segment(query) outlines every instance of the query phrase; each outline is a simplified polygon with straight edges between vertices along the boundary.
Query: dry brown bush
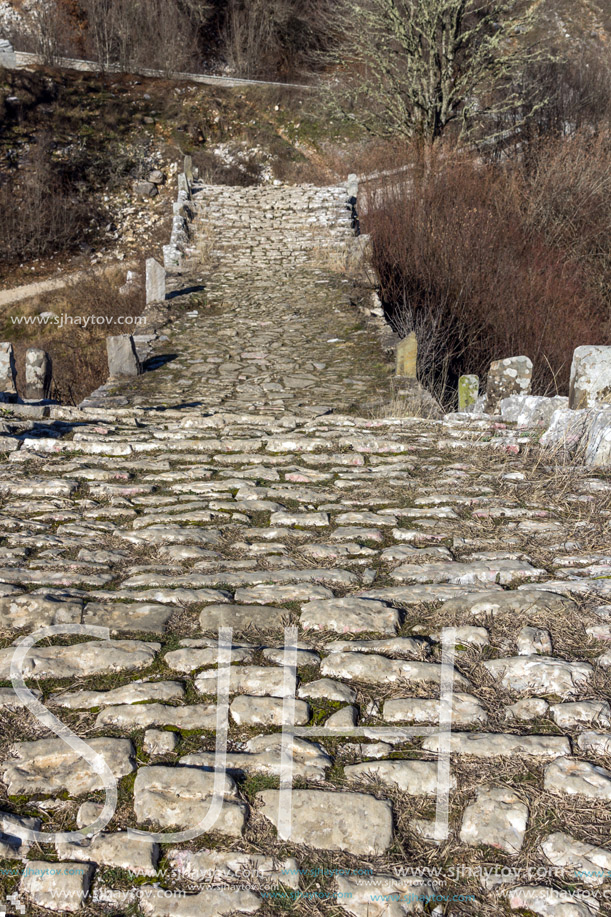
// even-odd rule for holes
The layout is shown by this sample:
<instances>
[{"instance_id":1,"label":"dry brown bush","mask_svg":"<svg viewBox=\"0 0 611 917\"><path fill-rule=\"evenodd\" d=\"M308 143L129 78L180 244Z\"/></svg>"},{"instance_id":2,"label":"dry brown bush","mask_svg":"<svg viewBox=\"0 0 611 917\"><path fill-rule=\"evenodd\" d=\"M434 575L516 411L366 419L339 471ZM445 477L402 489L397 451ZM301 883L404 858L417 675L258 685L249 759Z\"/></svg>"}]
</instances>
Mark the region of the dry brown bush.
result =
<instances>
[{"instance_id":1,"label":"dry brown bush","mask_svg":"<svg viewBox=\"0 0 611 917\"><path fill-rule=\"evenodd\" d=\"M603 343L608 339L604 301L592 284L580 245L603 248L609 237L603 226L605 218L594 191L602 156L586 158L592 179L590 186L580 144L550 148L541 155L540 169L529 172L524 164L504 165L484 163L470 155L438 155L428 170L415 168L403 182L394 181L391 192L370 193L362 228L372 234L374 257L390 319L401 333L416 330L422 356L423 381L439 391L439 380L446 380L451 391L463 371L485 375L491 360L524 353L534 362L534 391L538 393L565 392L574 347L589 343ZM597 223L589 237L572 222L576 212L583 224ZM555 179L561 172L574 176L574 188Z\"/></svg>"},{"instance_id":2,"label":"dry brown bush","mask_svg":"<svg viewBox=\"0 0 611 917\"><path fill-rule=\"evenodd\" d=\"M1 338L14 344L17 370L17 386L19 393L23 396L25 351L33 347L44 349L50 354L53 365L53 382L51 396L62 403L77 404L108 379L106 336L115 334L142 334L147 332L147 324L136 324L129 319L143 314L145 299L143 288L134 288L126 295L119 295L119 287L124 283L125 275L122 271L91 272L81 277L64 290L47 294L25 303L2 317ZM34 316L46 311L54 312L61 321L44 324L15 324L10 316ZM90 316L104 317L104 324L90 323L84 326L82 319ZM123 323L118 325L118 318L123 318ZM82 323L75 323L79 317Z\"/></svg>"}]
</instances>

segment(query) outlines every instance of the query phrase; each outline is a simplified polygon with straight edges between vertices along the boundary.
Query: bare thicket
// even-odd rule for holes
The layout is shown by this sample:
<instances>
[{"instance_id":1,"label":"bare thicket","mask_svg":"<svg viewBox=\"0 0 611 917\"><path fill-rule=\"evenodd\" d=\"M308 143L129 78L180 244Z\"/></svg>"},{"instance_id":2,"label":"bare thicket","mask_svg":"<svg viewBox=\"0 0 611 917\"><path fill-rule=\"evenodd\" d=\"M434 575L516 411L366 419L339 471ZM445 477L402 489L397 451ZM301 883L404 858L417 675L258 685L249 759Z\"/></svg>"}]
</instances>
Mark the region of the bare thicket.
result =
<instances>
[{"instance_id":1,"label":"bare thicket","mask_svg":"<svg viewBox=\"0 0 611 917\"><path fill-rule=\"evenodd\" d=\"M588 343L604 343L611 340L605 302L601 292L609 273L609 220L605 202L609 187L608 140L601 137L594 146L589 136L579 135L561 145L552 141L539 151L538 165L486 163L467 154L435 156L430 170L413 170L409 179L387 196L379 187L371 199L363 228L372 234L375 263L381 280L382 294L395 327L403 335L415 329L421 349L423 381L438 391L440 382L447 380L451 389L463 371L485 375L491 360L524 353L535 363L534 388L537 393L565 393L574 347Z\"/></svg>"},{"instance_id":2,"label":"bare thicket","mask_svg":"<svg viewBox=\"0 0 611 917\"><path fill-rule=\"evenodd\" d=\"M223 29L225 55L230 68L242 77L267 77L282 76L289 77L311 66L328 44L331 37L328 26L331 5L329 0L312 0L307 5L298 0L228 0Z\"/></svg>"}]
</instances>

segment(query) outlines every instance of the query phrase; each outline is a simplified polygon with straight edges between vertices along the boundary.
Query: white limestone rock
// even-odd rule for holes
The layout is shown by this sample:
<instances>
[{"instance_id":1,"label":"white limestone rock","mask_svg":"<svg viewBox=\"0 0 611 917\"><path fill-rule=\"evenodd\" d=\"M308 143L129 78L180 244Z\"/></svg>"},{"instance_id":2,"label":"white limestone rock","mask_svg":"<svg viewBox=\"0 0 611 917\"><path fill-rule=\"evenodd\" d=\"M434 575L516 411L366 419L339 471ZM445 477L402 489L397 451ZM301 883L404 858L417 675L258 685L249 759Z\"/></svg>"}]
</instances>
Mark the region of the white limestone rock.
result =
<instances>
[{"instance_id":1,"label":"white limestone rock","mask_svg":"<svg viewBox=\"0 0 611 917\"><path fill-rule=\"evenodd\" d=\"M175 767L150 766L139 768L134 785L134 808L138 822L148 822L162 828L194 828L204 820L211 806L215 774L200 768L179 766ZM247 806L237 799L237 788L232 778L225 774L222 782L224 797L220 813L215 825L208 829L232 837L241 837L246 820Z\"/></svg>"},{"instance_id":2,"label":"white limestone rock","mask_svg":"<svg viewBox=\"0 0 611 917\"><path fill-rule=\"evenodd\" d=\"M392 808L390 802L376 799L372 796L358 793L348 793L298 789L292 791L292 819L290 839L293 843L306 845L317 850L328 850L345 851L354 855L371 856L383 855L393 841ZM280 794L279 790L265 790L257 794L257 800L261 805L260 812L278 828Z\"/></svg>"},{"instance_id":3,"label":"white limestone rock","mask_svg":"<svg viewBox=\"0 0 611 917\"><path fill-rule=\"evenodd\" d=\"M88 763L60 739L56 738L14 743L13 748L15 758L6 760L2 778L10 795L25 795L57 793L66 791L73 797L104 788L102 778L94 772ZM136 768L134 757L135 752L131 739L117 738L91 738L86 740L91 749L104 758L115 777L120 778L133 772Z\"/></svg>"},{"instance_id":4,"label":"white limestone rock","mask_svg":"<svg viewBox=\"0 0 611 917\"><path fill-rule=\"evenodd\" d=\"M536 427L540 426L547 427L555 410L568 409L569 405L569 398L560 396L550 397L523 395L513 395L500 401L500 412L504 421L515 423L519 427Z\"/></svg>"},{"instance_id":5,"label":"white limestone rock","mask_svg":"<svg viewBox=\"0 0 611 917\"><path fill-rule=\"evenodd\" d=\"M605 769L587 762L566 757L559 757L545 768L544 775L544 786L546 790L553 793L584 796L592 799L611 800L611 773Z\"/></svg>"},{"instance_id":6,"label":"white limestone rock","mask_svg":"<svg viewBox=\"0 0 611 917\"><path fill-rule=\"evenodd\" d=\"M611 403L611 346L586 345L575 348L571 369L569 388L569 407L574 410L593 407L603 403Z\"/></svg>"},{"instance_id":7,"label":"white limestone rock","mask_svg":"<svg viewBox=\"0 0 611 917\"><path fill-rule=\"evenodd\" d=\"M71 862L51 863L47 861L29 860L25 866L20 883L20 894L37 906L51 911L75 913L81 909L90 887L95 867L88 863Z\"/></svg>"},{"instance_id":8,"label":"white limestone rock","mask_svg":"<svg viewBox=\"0 0 611 917\"><path fill-rule=\"evenodd\" d=\"M325 630L343 633L377 632L394 635L397 631L400 624L400 616L398 611L382 602L351 597L345 598L310 602L302 606L300 625L305 630Z\"/></svg>"},{"instance_id":9,"label":"white limestone rock","mask_svg":"<svg viewBox=\"0 0 611 917\"><path fill-rule=\"evenodd\" d=\"M475 800L467 806L464 812L460 835L461 842L472 846L485 845L499 849L511 855L516 855L521 849L523 843L529 815L528 806L511 790L505 787L485 786L478 788Z\"/></svg>"},{"instance_id":10,"label":"white limestone rock","mask_svg":"<svg viewBox=\"0 0 611 917\"><path fill-rule=\"evenodd\" d=\"M544 854L553 866L566 869L568 877L587 885L598 886L611 879L611 850L580 841L568 834L560 832L556 832L547 836L541 843L541 848Z\"/></svg>"},{"instance_id":11,"label":"white limestone rock","mask_svg":"<svg viewBox=\"0 0 611 917\"><path fill-rule=\"evenodd\" d=\"M362 782L366 783L379 782L397 787L401 791L411 795L435 795L437 791L437 784L438 770L436 762L413 760L393 760L372 761L346 766L344 771L346 778L349 782ZM456 786L455 779L451 777L451 787Z\"/></svg>"},{"instance_id":12,"label":"white limestone rock","mask_svg":"<svg viewBox=\"0 0 611 917\"><path fill-rule=\"evenodd\" d=\"M526 692L555 694L562 697L573 695L585 689L591 678L594 668L587 662L568 662L562 659L544 656L534 655L501 658L487 661L483 664L493 677L498 679L505 689L514 693Z\"/></svg>"}]
</instances>

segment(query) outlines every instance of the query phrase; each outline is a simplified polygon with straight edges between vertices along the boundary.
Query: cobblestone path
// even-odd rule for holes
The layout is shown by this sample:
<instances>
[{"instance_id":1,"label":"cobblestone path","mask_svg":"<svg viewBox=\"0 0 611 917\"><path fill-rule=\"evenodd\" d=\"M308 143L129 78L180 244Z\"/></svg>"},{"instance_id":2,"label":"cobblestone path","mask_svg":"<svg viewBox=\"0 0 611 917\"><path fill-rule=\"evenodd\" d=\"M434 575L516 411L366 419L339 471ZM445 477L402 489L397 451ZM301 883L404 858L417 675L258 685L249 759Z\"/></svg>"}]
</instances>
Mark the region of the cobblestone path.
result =
<instances>
[{"instance_id":1,"label":"cobblestone path","mask_svg":"<svg viewBox=\"0 0 611 917\"><path fill-rule=\"evenodd\" d=\"M47 420L2 420L0 616L1 635L0 884L8 913L188 915L273 914L397 917L404 914L495 915L516 912L565 917L610 913L611 826L610 588L609 479L549 467L516 432L491 421L377 419L371 405L390 396L389 372L375 339L350 304L350 282L324 265L340 265L352 237L344 189L280 188L260 189L199 188L197 229L188 276L176 279L176 289L204 284L207 302L179 314L143 377L95 393L80 411L55 408ZM67 631L40 637L22 662L26 683L37 699L93 749L98 769L35 718L10 682L15 639L52 625ZM225 690L229 693L226 775L215 776L215 749L223 747ZM101 819L94 837L37 838L31 831L72 833ZM116 810L104 825L104 781L118 787ZM110 629L88 635L74 624ZM205 819L214 804L219 811L211 829Z\"/></svg>"}]
</instances>

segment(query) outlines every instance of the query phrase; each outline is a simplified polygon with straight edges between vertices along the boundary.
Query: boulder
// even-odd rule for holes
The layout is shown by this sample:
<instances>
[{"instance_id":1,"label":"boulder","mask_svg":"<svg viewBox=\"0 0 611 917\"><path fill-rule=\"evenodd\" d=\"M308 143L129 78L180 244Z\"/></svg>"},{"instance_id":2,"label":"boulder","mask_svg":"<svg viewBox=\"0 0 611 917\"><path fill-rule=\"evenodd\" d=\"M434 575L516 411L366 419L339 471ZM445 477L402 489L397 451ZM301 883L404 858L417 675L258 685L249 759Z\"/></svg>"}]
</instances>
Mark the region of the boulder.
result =
<instances>
[{"instance_id":1,"label":"boulder","mask_svg":"<svg viewBox=\"0 0 611 917\"><path fill-rule=\"evenodd\" d=\"M502 400L500 404L500 412L503 420L516 423L518 427L548 426L555 411L569 408L568 398L559 396L549 397L526 395L512 395Z\"/></svg>"},{"instance_id":2,"label":"boulder","mask_svg":"<svg viewBox=\"0 0 611 917\"><path fill-rule=\"evenodd\" d=\"M158 195L158 189L156 184L150 181L137 181L133 183L133 190L136 195L143 198L151 198Z\"/></svg>"},{"instance_id":3,"label":"boulder","mask_svg":"<svg viewBox=\"0 0 611 917\"><path fill-rule=\"evenodd\" d=\"M603 403L611 403L611 346L603 346L588 345L575 348L570 377L569 394L569 406L573 409L579 409L591 407Z\"/></svg>"}]
</instances>

